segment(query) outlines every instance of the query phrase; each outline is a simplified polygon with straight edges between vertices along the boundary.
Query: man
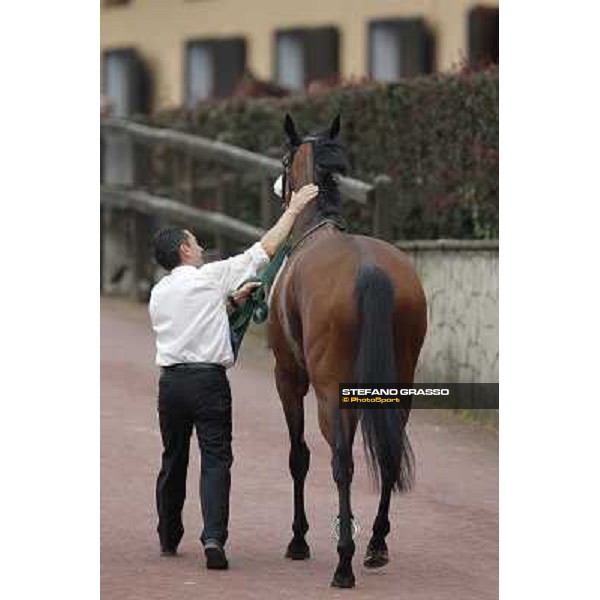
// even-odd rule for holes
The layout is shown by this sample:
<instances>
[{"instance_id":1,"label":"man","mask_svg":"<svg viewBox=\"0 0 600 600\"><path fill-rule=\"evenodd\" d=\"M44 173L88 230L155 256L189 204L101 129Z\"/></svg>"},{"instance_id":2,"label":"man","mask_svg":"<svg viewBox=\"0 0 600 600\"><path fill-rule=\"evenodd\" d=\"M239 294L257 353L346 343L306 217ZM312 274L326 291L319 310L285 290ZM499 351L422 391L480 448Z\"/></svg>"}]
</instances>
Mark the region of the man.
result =
<instances>
[{"instance_id":1,"label":"man","mask_svg":"<svg viewBox=\"0 0 600 600\"><path fill-rule=\"evenodd\" d=\"M156 486L156 498L158 514L158 532L162 556L173 556L183 535L182 512L186 490L186 480L191 432L195 426L201 453L200 497L204 526L200 539L204 547L207 569L227 569L228 563L224 548L228 536L230 469L233 459L231 447L232 418L231 393L225 370L233 364L226 305L228 295L232 293L235 302L244 302L257 283L249 283L235 291L247 279L256 276L258 271L266 265L289 234L297 216L307 204L317 196L318 188L311 184L292 194L288 207L275 225L247 251L231 258L204 265L202 248L190 231L174 228L163 228L154 236L155 256L158 263L169 272L152 289L149 305L150 318L156 335L156 362L161 368L158 402L159 422L163 446L162 463Z\"/></svg>"}]
</instances>

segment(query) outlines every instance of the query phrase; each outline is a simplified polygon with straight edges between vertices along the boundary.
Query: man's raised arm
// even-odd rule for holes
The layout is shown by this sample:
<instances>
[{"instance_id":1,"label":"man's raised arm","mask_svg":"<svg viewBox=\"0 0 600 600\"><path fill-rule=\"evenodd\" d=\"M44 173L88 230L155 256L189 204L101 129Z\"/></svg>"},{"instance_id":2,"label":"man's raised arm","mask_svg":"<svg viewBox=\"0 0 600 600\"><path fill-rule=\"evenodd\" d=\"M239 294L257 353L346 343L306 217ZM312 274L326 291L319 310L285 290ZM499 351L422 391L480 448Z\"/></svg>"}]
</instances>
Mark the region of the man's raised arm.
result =
<instances>
[{"instance_id":1,"label":"man's raised arm","mask_svg":"<svg viewBox=\"0 0 600 600\"><path fill-rule=\"evenodd\" d=\"M292 192L292 196L289 205L277 222L260 240L261 245L271 259L289 234L298 215L306 205L318 196L318 187L313 184L308 184L300 189L298 192Z\"/></svg>"}]
</instances>

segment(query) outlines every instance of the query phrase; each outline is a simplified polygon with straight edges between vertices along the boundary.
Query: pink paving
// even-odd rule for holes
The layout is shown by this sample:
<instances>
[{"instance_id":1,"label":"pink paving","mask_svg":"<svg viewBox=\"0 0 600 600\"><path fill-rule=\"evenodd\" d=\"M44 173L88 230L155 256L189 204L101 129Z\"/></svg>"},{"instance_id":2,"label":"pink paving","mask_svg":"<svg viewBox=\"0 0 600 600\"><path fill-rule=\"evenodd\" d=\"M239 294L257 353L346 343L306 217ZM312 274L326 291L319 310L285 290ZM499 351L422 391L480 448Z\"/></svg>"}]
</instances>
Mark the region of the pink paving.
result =
<instances>
[{"instance_id":1,"label":"pink paving","mask_svg":"<svg viewBox=\"0 0 600 600\"><path fill-rule=\"evenodd\" d=\"M201 599L296 599L325 598L433 600L482 600L498 598L498 436L494 432L459 421L454 415L435 411L413 411L409 431L417 459L417 484L414 491L404 497L393 496L390 514L392 530L387 539L391 563L376 572L363 568L362 561L379 498L367 478L360 434L355 444L355 476L352 491L353 510L361 526L354 563L357 586L352 590L334 590L329 585L337 559L330 523L337 512L337 493L331 477L329 450L318 430L313 392L306 397L306 437L313 456L306 486L307 511L312 558L305 562L285 560L284 551L291 536L292 484L287 465L289 446L286 427L272 376L272 357L259 336L247 335L238 364L229 371L234 403L234 457L229 548L230 571L213 573L205 570L198 540L200 528L197 451L192 450L184 522L186 529L178 558L160 558L155 530L154 486L161 450L156 411L155 389L158 372L153 363L153 341L145 306L104 297L101 302L101 588L102 600Z\"/></svg>"}]
</instances>

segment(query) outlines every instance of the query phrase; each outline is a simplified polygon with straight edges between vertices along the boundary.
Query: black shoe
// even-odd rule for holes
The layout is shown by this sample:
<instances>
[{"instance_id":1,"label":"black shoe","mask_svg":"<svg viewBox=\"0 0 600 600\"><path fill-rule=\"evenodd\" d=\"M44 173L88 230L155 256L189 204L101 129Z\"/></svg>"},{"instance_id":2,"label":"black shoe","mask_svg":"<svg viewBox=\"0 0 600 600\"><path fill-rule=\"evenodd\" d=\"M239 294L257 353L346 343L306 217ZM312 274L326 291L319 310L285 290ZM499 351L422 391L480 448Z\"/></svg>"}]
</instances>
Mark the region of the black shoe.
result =
<instances>
[{"instance_id":1,"label":"black shoe","mask_svg":"<svg viewBox=\"0 0 600 600\"><path fill-rule=\"evenodd\" d=\"M228 561L224 550L221 544L216 541L210 540L205 545L206 565L207 569L224 570L228 569Z\"/></svg>"},{"instance_id":2,"label":"black shoe","mask_svg":"<svg viewBox=\"0 0 600 600\"><path fill-rule=\"evenodd\" d=\"M166 557L172 557L177 555L177 549L175 548L161 547L161 551L160 552L161 556Z\"/></svg>"}]
</instances>

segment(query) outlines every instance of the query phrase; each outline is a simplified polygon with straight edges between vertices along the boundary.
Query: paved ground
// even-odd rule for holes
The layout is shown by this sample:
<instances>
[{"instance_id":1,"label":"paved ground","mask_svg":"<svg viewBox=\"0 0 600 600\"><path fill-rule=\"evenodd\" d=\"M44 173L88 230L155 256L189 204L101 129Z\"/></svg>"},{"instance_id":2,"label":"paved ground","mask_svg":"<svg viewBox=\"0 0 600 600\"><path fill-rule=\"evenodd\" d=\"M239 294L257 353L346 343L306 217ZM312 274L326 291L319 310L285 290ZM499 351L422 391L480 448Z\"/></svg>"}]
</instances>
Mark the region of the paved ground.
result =
<instances>
[{"instance_id":1,"label":"paved ground","mask_svg":"<svg viewBox=\"0 0 600 600\"><path fill-rule=\"evenodd\" d=\"M410 429L418 467L416 489L405 497L393 497L390 518L393 530L388 537L390 564L378 571L367 571L361 565L378 499L367 478L360 436L355 447L355 478L353 486L353 508L362 527L355 559L356 589L335 591L329 585L337 557L329 526L337 511L335 490L330 473L328 448L318 432L313 394L307 396L307 441L312 451L312 462L307 481L307 514L311 527L308 536L313 558L303 562L288 561L282 556L291 535L292 487L287 465L289 449L284 421L271 373L272 358L257 337L247 336L239 364L229 371L234 400L234 456L229 553L231 567L228 572L207 572L199 558L198 456L192 451L184 522L186 530L178 558L160 558L155 534L154 485L161 450L155 405L156 370L153 365L153 340L144 306L103 298L101 308L101 591L103 600L168 599L223 599L400 598L410 600L481 600L498 598L498 436L493 432L458 421L453 415L422 410L413 412Z\"/></svg>"}]
</instances>

